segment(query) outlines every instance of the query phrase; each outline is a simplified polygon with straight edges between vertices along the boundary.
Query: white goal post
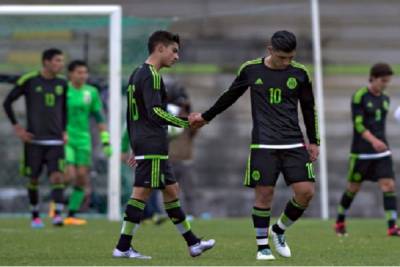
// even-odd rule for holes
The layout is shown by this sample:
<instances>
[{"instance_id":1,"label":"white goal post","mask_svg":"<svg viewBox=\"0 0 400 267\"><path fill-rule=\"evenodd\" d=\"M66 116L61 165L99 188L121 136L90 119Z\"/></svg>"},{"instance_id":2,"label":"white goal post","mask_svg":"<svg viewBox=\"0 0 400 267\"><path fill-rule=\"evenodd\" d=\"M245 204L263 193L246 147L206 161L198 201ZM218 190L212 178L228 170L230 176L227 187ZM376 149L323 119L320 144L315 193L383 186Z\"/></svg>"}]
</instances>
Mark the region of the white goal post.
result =
<instances>
[{"instance_id":1,"label":"white goal post","mask_svg":"<svg viewBox=\"0 0 400 267\"><path fill-rule=\"evenodd\" d=\"M322 64L320 33L320 23L319 4L319 0L310 0L311 10L312 29L313 45L314 72L316 93L316 104L319 118L320 138L320 156L319 160L320 166L319 172L320 176L320 198L321 218L325 220L329 218L329 207L328 184L327 164L325 120L324 107L323 85Z\"/></svg>"},{"instance_id":2,"label":"white goal post","mask_svg":"<svg viewBox=\"0 0 400 267\"><path fill-rule=\"evenodd\" d=\"M113 148L113 153L108 162L108 216L108 220L119 221L121 216L120 207L121 165L120 160L121 126L121 64L122 42L122 14L121 7L117 5L25 5L0 5L0 15L80 15L100 15L109 16L110 20L109 33L109 117L110 141Z\"/></svg>"}]
</instances>

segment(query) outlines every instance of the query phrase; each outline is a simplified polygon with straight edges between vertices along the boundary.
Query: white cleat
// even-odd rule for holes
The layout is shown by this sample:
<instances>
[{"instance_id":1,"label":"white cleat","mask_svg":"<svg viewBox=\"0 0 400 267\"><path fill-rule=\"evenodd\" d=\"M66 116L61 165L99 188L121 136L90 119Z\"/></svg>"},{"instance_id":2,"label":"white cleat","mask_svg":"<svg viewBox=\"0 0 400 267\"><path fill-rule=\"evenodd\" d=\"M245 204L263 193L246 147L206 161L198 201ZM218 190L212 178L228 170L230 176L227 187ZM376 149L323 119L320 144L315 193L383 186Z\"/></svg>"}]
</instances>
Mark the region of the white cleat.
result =
<instances>
[{"instance_id":1,"label":"white cleat","mask_svg":"<svg viewBox=\"0 0 400 267\"><path fill-rule=\"evenodd\" d=\"M267 248L263 249L257 252L257 254L256 259L259 260L275 260L275 259L274 255L273 255L271 250Z\"/></svg>"},{"instance_id":2,"label":"white cleat","mask_svg":"<svg viewBox=\"0 0 400 267\"><path fill-rule=\"evenodd\" d=\"M115 258L131 258L147 260L151 259L151 256L149 256L143 255L138 252L132 248L128 248L130 249L126 251L120 251L119 249L115 248L113 251L112 256Z\"/></svg>"},{"instance_id":3,"label":"white cleat","mask_svg":"<svg viewBox=\"0 0 400 267\"><path fill-rule=\"evenodd\" d=\"M201 240L200 242L189 247L189 252L190 256L195 257L199 256L204 252L209 249L213 248L216 242L214 239L209 239L211 240Z\"/></svg>"},{"instance_id":4,"label":"white cleat","mask_svg":"<svg viewBox=\"0 0 400 267\"><path fill-rule=\"evenodd\" d=\"M279 254L284 257L291 257L291 253L290 249L287 244L285 240L285 235L283 234L279 234L275 233L271 228L270 230L270 235L272 238L272 240L276 250L278 253Z\"/></svg>"}]
</instances>

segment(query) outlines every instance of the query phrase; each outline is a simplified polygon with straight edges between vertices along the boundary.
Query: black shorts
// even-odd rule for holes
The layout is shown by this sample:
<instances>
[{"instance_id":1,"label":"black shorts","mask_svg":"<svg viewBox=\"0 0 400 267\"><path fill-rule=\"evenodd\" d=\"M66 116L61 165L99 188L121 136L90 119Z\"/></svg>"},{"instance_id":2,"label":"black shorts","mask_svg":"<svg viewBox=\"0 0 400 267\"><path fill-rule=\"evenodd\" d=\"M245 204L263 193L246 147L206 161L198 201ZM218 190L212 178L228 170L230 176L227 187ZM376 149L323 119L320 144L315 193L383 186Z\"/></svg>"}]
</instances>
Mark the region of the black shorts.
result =
<instances>
[{"instance_id":1,"label":"black shorts","mask_svg":"<svg viewBox=\"0 0 400 267\"><path fill-rule=\"evenodd\" d=\"M172 170L172 168L168 160L166 159L152 158L154 159L149 159L137 160L137 164L135 174L135 178L134 187L143 187L157 189L164 189L166 185L168 185L176 183L176 180Z\"/></svg>"},{"instance_id":2,"label":"black shorts","mask_svg":"<svg viewBox=\"0 0 400 267\"><path fill-rule=\"evenodd\" d=\"M347 178L349 182L360 183L364 181L371 181L376 182L382 178L394 178L394 174L392 158L391 156L387 156L382 158L374 159L359 159L357 155L350 155L348 176Z\"/></svg>"},{"instance_id":3,"label":"black shorts","mask_svg":"<svg viewBox=\"0 0 400 267\"><path fill-rule=\"evenodd\" d=\"M51 146L31 144L25 144L24 147L23 157L21 161L20 170L21 175L31 178L39 178L42 171L43 165L46 165L48 175L54 172L64 172L64 145L59 145Z\"/></svg>"},{"instance_id":4,"label":"black shorts","mask_svg":"<svg viewBox=\"0 0 400 267\"><path fill-rule=\"evenodd\" d=\"M313 164L309 159L309 155L305 147L298 147L300 148L282 149L251 149L250 155L248 161L244 182L244 185L250 187L255 187L256 185L271 186L275 186L280 173L282 172L287 185L298 182L308 181L311 182L315 182L315 176Z\"/></svg>"}]
</instances>

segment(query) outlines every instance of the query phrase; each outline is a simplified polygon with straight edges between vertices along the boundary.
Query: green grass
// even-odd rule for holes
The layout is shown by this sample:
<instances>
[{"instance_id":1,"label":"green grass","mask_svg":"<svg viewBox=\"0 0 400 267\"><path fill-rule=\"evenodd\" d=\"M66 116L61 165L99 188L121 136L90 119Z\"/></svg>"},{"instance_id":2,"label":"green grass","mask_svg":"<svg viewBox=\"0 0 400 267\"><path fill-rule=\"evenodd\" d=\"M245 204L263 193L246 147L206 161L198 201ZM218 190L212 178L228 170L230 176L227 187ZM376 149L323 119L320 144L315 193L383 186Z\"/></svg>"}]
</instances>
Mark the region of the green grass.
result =
<instances>
[{"instance_id":1,"label":"green grass","mask_svg":"<svg viewBox=\"0 0 400 267\"><path fill-rule=\"evenodd\" d=\"M398 250L400 246L400 238L385 236L385 223L381 220L351 220L349 226L350 236L346 238L340 238L335 236L332 230L332 222L313 219L304 219L295 224L287 233L287 238L292 250L293 258L285 259L278 256L276 261L269 263L255 261L255 238L250 218L246 219L218 219L206 221L198 220L194 221L192 225L196 233L201 236L212 237L218 241L214 249L197 258L189 258L185 244L170 222L161 226L147 225L141 226L135 239L135 248L145 254L150 254L154 258L149 261L145 261L125 259L111 259L111 252L117 240L120 227L120 223L111 223L103 219L91 219L88 226L76 227L53 228L47 220L47 225L44 229L36 230L30 229L28 219L24 218L18 219L0 219L0 265L156 265L400 265Z\"/></svg>"}]
</instances>

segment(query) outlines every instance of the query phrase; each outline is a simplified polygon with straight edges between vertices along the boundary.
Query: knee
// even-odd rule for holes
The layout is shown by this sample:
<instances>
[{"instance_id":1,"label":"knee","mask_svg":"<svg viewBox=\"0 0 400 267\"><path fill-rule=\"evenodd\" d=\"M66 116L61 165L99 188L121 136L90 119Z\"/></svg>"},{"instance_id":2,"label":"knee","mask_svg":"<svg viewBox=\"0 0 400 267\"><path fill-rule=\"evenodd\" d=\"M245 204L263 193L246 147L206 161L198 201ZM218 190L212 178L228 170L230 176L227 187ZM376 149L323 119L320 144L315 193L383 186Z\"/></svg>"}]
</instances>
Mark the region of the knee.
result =
<instances>
[{"instance_id":1,"label":"knee","mask_svg":"<svg viewBox=\"0 0 400 267\"><path fill-rule=\"evenodd\" d=\"M300 204L306 205L310 202L313 197L315 193L315 189L312 187L308 187L310 188L306 188L295 194L296 195L296 199L301 199Z\"/></svg>"},{"instance_id":2,"label":"knee","mask_svg":"<svg viewBox=\"0 0 400 267\"><path fill-rule=\"evenodd\" d=\"M390 180L389 181L382 183L380 187L383 192L391 192L395 191L395 185L394 181Z\"/></svg>"},{"instance_id":3,"label":"knee","mask_svg":"<svg viewBox=\"0 0 400 267\"><path fill-rule=\"evenodd\" d=\"M56 173L51 174L50 179L53 184L58 184L63 183L63 177L62 173L58 172L54 172Z\"/></svg>"},{"instance_id":4,"label":"knee","mask_svg":"<svg viewBox=\"0 0 400 267\"><path fill-rule=\"evenodd\" d=\"M356 183L350 183L349 185L348 183L347 190L348 191L355 194L358 193L359 189L360 191L361 185L362 184Z\"/></svg>"}]
</instances>

